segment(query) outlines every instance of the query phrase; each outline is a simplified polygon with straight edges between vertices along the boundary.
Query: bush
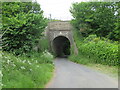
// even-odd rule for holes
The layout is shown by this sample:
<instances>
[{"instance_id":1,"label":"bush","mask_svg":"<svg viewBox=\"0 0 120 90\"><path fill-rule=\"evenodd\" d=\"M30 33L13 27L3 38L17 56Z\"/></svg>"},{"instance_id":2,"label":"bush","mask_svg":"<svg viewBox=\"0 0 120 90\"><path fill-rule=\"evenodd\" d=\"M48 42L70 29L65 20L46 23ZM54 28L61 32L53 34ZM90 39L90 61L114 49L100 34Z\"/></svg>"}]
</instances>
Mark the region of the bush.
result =
<instances>
[{"instance_id":1,"label":"bush","mask_svg":"<svg viewBox=\"0 0 120 90\"><path fill-rule=\"evenodd\" d=\"M83 62L84 64L89 63L98 63L108 65L112 65L117 66L118 64L118 42L114 42L110 40L104 38L100 39L102 38L95 36L97 35L89 35L89 36L82 41L83 42L78 41L78 38L77 41L77 45L79 52L78 56L77 55L75 59L73 56L71 58L75 60L77 62L79 62L79 60L82 56L83 58L83 56L90 59L92 61L85 60L87 61L82 61L80 60L81 64ZM80 58L79 59L78 59L76 58Z\"/></svg>"},{"instance_id":2,"label":"bush","mask_svg":"<svg viewBox=\"0 0 120 90\"><path fill-rule=\"evenodd\" d=\"M118 44L112 43L108 41L100 40L100 39L98 36L97 38L93 38L91 41L82 43L80 45L78 48L79 48L79 52L84 55L90 58L95 57L96 58L94 62L99 63L110 65L118 65ZM90 36L84 40L85 41L87 41Z\"/></svg>"}]
</instances>

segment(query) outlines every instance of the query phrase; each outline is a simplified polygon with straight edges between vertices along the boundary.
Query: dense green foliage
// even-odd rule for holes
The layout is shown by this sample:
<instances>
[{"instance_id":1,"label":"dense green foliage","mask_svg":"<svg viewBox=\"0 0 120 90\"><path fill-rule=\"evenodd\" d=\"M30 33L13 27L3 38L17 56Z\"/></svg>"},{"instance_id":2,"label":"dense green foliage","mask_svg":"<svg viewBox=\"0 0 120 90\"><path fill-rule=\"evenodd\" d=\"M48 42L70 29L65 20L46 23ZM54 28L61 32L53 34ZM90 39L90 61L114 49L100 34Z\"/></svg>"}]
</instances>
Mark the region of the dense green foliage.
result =
<instances>
[{"instance_id":1,"label":"dense green foliage","mask_svg":"<svg viewBox=\"0 0 120 90\"><path fill-rule=\"evenodd\" d=\"M82 54L90 58L94 57L95 58L97 59L93 59L95 63L100 63L108 65L118 65L118 45L115 43L111 43L110 41L106 40L102 40L98 37L95 36L97 35L91 35L85 39L83 43L80 44L79 42L79 46L81 47L78 47L81 54Z\"/></svg>"},{"instance_id":2,"label":"dense green foliage","mask_svg":"<svg viewBox=\"0 0 120 90\"><path fill-rule=\"evenodd\" d=\"M83 2L79 3L74 3L70 10L74 18L71 22L73 25L75 29L74 32L74 38L78 48L79 54L74 59L74 56L72 57L74 62L79 62L83 64L92 63L96 63L108 65L117 66L118 64L118 42L119 38L120 24L119 20L120 20L119 16L119 12L120 2ZM79 57L85 57L89 59L87 61L87 59L83 61L79 59L81 58Z\"/></svg>"},{"instance_id":3,"label":"dense green foliage","mask_svg":"<svg viewBox=\"0 0 120 90\"><path fill-rule=\"evenodd\" d=\"M2 58L2 66L3 64L2 71L3 75L2 84L3 88L41 88L45 87L45 85L49 80L51 78L54 67L52 66L54 66L52 61L53 57L50 53L46 52L40 53L35 53L35 52L16 57L15 55L9 53L3 52L2 55L3 55Z\"/></svg>"},{"instance_id":4,"label":"dense green foliage","mask_svg":"<svg viewBox=\"0 0 120 90\"><path fill-rule=\"evenodd\" d=\"M74 3L71 8L70 11L71 12L74 19L72 21L73 26L78 30L81 32L84 37L89 36L91 34L96 34L97 36L104 37L114 40L119 40L120 23L119 20L120 20L119 16L120 8L119 10L120 6L120 2L115 2L117 3L111 2L82 2L80 3Z\"/></svg>"},{"instance_id":5,"label":"dense green foliage","mask_svg":"<svg viewBox=\"0 0 120 90\"><path fill-rule=\"evenodd\" d=\"M31 51L35 44L40 39L42 35L41 34L46 26L47 23L45 22L47 21L43 16L43 11L41 9L39 4L35 2L3 2L2 5L2 14L3 26L2 30L4 34L2 38L3 43L3 47L2 45L4 51L11 51L15 53L16 54L20 54L24 52L25 53L29 51Z\"/></svg>"},{"instance_id":6,"label":"dense green foliage","mask_svg":"<svg viewBox=\"0 0 120 90\"><path fill-rule=\"evenodd\" d=\"M78 50L79 52L77 56L75 55L76 56L72 55L71 61L72 60L76 62L78 62L82 64L95 63L107 65L112 66L110 65L114 66L118 66L118 42L114 42L108 39L104 38L97 37L96 35L90 35L86 38L82 39L80 38L78 32L75 32L74 34L74 38L77 45ZM86 57L87 59L83 61L82 62L81 57Z\"/></svg>"}]
</instances>

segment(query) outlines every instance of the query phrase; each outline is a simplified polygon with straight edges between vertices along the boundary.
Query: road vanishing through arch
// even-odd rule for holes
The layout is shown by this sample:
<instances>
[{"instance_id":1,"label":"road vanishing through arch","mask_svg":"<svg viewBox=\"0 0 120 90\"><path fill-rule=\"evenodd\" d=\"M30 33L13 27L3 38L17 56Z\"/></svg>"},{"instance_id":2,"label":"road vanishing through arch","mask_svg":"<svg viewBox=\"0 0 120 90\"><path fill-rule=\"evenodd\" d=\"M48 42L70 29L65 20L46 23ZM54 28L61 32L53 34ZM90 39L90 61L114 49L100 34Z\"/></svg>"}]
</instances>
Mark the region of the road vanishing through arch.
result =
<instances>
[{"instance_id":1,"label":"road vanishing through arch","mask_svg":"<svg viewBox=\"0 0 120 90\"><path fill-rule=\"evenodd\" d=\"M54 76L51 81L47 84L46 88L118 88L118 81L117 81L106 75L93 70L89 68L79 64L74 63L70 61L65 58L56 58L54 62L55 64L55 71Z\"/></svg>"},{"instance_id":2,"label":"road vanishing through arch","mask_svg":"<svg viewBox=\"0 0 120 90\"><path fill-rule=\"evenodd\" d=\"M45 35L48 40L49 44L49 50L53 53L57 55L55 56L64 56L62 57L66 56L65 57L69 55L70 54L69 49L71 46L72 48L74 53L77 54L78 52L76 45L73 38L73 31L72 33L73 28L69 21L52 21L54 22L49 22L47 28L46 26ZM68 48L65 50L63 49Z\"/></svg>"},{"instance_id":3,"label":"road vanishing through arch","mask_svg":"<svg viewBox=\"0 0 120 90\"><path fill-rule=\"evenodd\" d=\"M56 37L53 41L53 49L55 56L60 57L62 57L70 55L70 43L69 39L63 36L60 36Z\"/></svg>"}]
</instances>

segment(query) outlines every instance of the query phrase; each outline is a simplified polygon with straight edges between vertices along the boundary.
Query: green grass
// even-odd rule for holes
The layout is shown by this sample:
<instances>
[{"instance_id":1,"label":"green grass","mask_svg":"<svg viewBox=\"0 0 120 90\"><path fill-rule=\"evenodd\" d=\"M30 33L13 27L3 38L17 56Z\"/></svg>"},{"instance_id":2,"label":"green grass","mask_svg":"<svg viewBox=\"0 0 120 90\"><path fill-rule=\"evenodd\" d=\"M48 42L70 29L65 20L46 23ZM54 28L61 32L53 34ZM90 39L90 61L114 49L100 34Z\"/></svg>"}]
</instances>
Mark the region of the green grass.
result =
<instances>
[{"instance_id":1,"label":"green grass","mask_svg":"<svg viewBox=\"0 0 120 90\"><path fill-rule=\"evenodd\" d=\"M105 65L93 62L95 60L91 60L94 59L93 57L92 59L88 57L84 56L80 54L77 55L75 56L76 55L71 55L69 58L70 60L79 64L82 64L88 67L98 71L102 73L106 74L113 78L118 79L118 66L113 66Z\"/></svg>"},{"instance_id":2,"label":"green grass","mask_svg":"<svg viewBox=\"0 0 120 90\"><path fill-rule=\"evenodd\" d=\"M89 67L98 71L102 73L104 73L110 76L111 77L112 77L118 80L118 67L116 66L111 66L99 64L91 64L91 63L87 65Z\"/></svg>"},{"instance_id":3,"label":"green grass","mask_svg":"<svg viewBox=\"0 0 120 90\"><path fill-rule=\"evenodd\" d=\"M2 89L2 55L0 50L0 90Z\"/></svg>"},{"instance_id":4,"label":"green grass","mask_svg":"<svg viewBox=\"0 0 120 90\"><path fill-rule=\"evenodd\" d=\"M52 73L54 69L53 60L52 62L53 58L53 57L50 53L46 52L42 53L32 52L34 53L27 54L20 56L16 56L10 53L4 52L3 51L2 60L2 71L3 75L2 82L3 85L1 86L4 88L44 88L46 84L50 79L52 77Z\"/></svg>"}]
</instances>

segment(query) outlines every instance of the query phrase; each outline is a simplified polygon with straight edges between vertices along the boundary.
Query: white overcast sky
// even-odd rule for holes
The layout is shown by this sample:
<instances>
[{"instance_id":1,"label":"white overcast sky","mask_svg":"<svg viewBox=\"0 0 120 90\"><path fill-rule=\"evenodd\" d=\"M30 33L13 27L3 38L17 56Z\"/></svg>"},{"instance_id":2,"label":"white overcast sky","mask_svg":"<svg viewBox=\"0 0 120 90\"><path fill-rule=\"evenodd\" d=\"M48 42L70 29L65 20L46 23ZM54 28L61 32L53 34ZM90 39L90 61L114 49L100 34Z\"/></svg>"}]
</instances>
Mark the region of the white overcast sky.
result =
<instances>
[{"instance_id":1,"label":"white overcast sky","mask_svg":"<svg viewBox=\"0 0 120 90\"><path fill-rule=\"evenodd\" d=\"M41 6L41 8L44 12L44 16L46 17L50 17L50 13L52 18L53 19L66 20L70 20L72 17L70 12L69 11L70 8L72 4L72 3L76 2L87 1L89 0L37 0L37 1Z\"/></svg>"}]
</instances>

